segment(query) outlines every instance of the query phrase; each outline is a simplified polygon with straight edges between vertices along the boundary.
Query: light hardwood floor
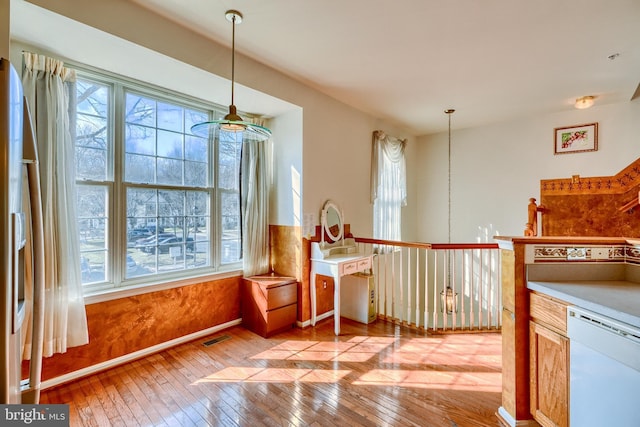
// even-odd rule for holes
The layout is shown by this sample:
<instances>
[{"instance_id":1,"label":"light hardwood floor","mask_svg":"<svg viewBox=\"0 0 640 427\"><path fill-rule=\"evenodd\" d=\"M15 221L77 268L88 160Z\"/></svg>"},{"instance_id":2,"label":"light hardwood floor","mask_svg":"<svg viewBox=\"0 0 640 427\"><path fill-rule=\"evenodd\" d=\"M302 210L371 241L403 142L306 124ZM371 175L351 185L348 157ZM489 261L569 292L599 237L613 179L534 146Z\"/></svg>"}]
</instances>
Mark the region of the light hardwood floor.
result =
<instances>
[{"instance_id":1,"label":"light hardwood floor","mask_svg":"<svg viewBox=\"0 0 640 427\"><path fill-rule=\"evenodd\" d=\"M64 403L70 405L71 426L428 426L500 426L495 413L501 402L501 335L497 333L430 335L378 320L369 326L343 319L341 336L333 336L333 320L326 319L313 328L296 329L265 339L239 326L206 338L188 343L66 385L43 391L40 403ZM226 339L207 347L202 344L206 341L220 336Z\"/></svg>"}]
</instances>

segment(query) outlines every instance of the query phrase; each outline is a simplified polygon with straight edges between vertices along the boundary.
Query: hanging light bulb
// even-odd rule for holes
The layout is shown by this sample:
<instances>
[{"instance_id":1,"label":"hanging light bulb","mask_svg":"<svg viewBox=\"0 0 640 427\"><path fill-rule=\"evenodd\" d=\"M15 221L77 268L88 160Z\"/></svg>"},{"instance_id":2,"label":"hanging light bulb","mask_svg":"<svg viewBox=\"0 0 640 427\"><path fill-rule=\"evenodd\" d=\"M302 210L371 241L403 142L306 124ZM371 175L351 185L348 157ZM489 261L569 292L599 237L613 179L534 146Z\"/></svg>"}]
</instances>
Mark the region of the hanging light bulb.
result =
<instances>
[{"instance_id":1,"label":"hanging light bulb","mask_svg":"<svg viewBox=\"0 0 640 427\"><path fill-rule=\"evenodd\" d=\"M229 107L229 113L220 120L213 120L195 124L191 128L192 133L199 136L215 136L216 132L226 132L239 134L242 141L264 141L271 137L271 132L268 128L245 121L238 115L234 101L235 71L235 26L242 22L243 16L239 11L233 10L228 10L225 14L226 19L232 23L232 67L231 90L231 104Z\"/></svg>"}]
</instances>

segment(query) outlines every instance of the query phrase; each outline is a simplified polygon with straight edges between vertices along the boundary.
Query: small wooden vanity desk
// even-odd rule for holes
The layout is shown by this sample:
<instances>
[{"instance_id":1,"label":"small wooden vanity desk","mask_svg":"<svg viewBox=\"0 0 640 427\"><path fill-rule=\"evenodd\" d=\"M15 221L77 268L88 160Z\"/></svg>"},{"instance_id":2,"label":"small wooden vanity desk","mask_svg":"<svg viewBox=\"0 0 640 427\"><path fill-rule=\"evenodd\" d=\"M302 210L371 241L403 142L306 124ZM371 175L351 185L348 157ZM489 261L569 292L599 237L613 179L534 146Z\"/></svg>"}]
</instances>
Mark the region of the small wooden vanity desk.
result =
<instances>
[{"instance_id":1,"label":"small wooden vanity desk","mask_svg":"<svg viewBox=\"0 0 640 427\"><path fill-rule=\"evenodd\" d=\"M332 276L335 284L334 293L334 327L335 335L339 335L340 331L340 278L343 276L360 272L370 269L372 265L372 255L365 255L361 253L357 253L357 248L354 239L348 238L341 242L337 242L333 244L325 243L323 248L320 243L312 243L311 264L311 323L314 327L316 323L317 311L316 290L315 283L317 274Z\"/></svg>"},{"instance_id":2,"label":"small wooden vanity desk","mask_svg":"<svg viewBox=\"0 0 640 427\"><path fill-rule=\"evenodd\" d=\"M311 325L315 326L317 317L316 274L334 277L334 326L335 336L340 334L340 283L341 277L371 269L373 254L366 255L359 252L354 238L344 238L344 222L342 212L338 206L329 199L324 205L321 214L321 242L312 242L311 253L310 291L311 301ZM326 236L329 241L324 241Z\"/></svg>"}]
</instances>

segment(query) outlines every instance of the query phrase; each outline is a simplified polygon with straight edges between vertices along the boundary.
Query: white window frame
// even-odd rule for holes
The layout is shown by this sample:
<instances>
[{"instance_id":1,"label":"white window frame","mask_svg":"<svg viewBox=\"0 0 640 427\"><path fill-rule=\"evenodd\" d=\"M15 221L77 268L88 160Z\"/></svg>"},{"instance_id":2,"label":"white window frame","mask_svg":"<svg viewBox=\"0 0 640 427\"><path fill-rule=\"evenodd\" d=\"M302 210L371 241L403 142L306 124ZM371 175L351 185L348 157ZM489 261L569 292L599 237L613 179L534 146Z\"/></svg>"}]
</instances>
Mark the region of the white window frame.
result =
<instances>
[{"instance_id":1,"label":"white window frame","mask_svg":"<svg viewBox=\"0 0 640 427\"><path fill-rule=\"evenodd\" d=\"M242 270L242 255L239 247L239 261L223 264L221 250L222 229L221 194L230 190L220 188L216 185L218 170L218 152L219 144L211 144L208 153L210 171L206 187L168 186L160 184L145 184L129 183L124 181L125 147L124 109L127 90L160 101L180 105L184 107L208 111L209 119L218 118L224 115L224 107L220 106L148 84L87 67L71 64L77 71L79 80L87 80L109 86L111 104L109 110L108 136L109 140L107 174L105 181L80 179L76 181L78 185L99 186L107 186L108 195L107 220L109 224L105 238L109 241L106 245L107 255L105 263L105 281L84 284L85 302L96 302L126 295L131 295L195 283L213 279L240 275ZM207 225L210 232L209 241L209 266L158 273L126 279L127 231L126 192L128 188L145 187L155 189L172 189L204 191L209 192L209 216Z\"/></svg>"}]
</instances>

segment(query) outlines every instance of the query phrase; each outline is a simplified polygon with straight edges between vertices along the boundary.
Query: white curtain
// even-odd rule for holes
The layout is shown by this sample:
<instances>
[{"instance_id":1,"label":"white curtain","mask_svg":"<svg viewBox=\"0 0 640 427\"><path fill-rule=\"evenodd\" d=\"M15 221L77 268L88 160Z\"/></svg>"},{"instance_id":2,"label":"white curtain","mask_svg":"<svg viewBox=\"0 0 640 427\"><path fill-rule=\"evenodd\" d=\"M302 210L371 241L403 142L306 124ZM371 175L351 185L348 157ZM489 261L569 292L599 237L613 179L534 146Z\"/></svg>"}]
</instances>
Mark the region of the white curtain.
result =
<instances>
[{"instance_id":1,"label":"white curtain","mask_svg":"<svg viewBox=\"0 0 640 427\"><path fill-rule=\"evenodd\" d=\"M371 201L374 206L374 221L373 238L378 239L401 241L401 207L406 205L407 201L406 186L406 165L404 153L406 141L386 135L383 131L374 131L372 147L371 184Z\"/></svg>"},{"instance_id":2,"label":"white curtain","mask_svg":"<svg viewBox=\"0 0 640 427\"><path fill-rule=\"evenodd\" d=\"M73 131L75 126L70 123L70 111L75 111L75 72L63 66L61 61L25 51L23 58L24 64L22 77L25 97L28 104L37 141L42 191L45 253L45 317L43 355L50 356L55 353L64 353L68 348L88 343L87 323L80 274L80 256L76 217L74 149Z\"/></svg>"},{"instance_id":3,"label":"white curtain","mask_svg":"<svg viewBox=\"0 0 640 427\"><path fill-rule=\"evenodd\" d=\"M261 142L243 142L241 170L241 194L243 267L243 273L246 277L270 272L269 254L269 200L272 181L272 139Z\"/></svg>"}]
</instances>

